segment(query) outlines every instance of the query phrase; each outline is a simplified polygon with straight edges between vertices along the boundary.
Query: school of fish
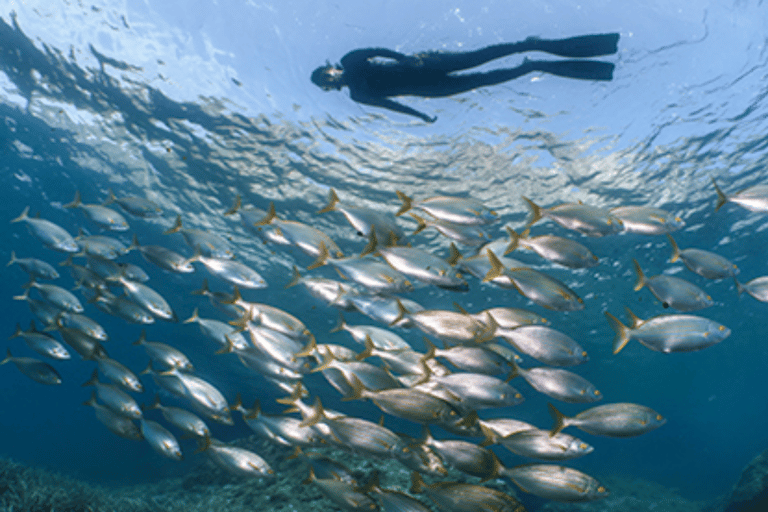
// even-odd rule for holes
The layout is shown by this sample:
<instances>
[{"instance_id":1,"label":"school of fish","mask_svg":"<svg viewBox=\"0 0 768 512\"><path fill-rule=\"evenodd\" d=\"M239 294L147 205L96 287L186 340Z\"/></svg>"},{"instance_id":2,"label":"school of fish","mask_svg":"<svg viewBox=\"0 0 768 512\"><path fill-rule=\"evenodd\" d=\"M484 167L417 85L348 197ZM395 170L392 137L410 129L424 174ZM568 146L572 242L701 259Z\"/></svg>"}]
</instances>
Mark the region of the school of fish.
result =
<instances>
[{"instance_id":1,"label":"school of fish","mask_svg":"<svg viewBox=\"0 0 768 512\"><path fill-rule=\"evenodd\" d=\"M259 454L214 440L206 421L234 425L234 411L259 437L294 449L294 457L307 463L307 480L342 510L429 511L417 495L424 495L439 511L525 511L515 496L483 485L489 479L505 478L520 490L552 501L581 502L607 497L610 491L594 478L564 464L595 450L588 442L562 431L570 426L594 436L625 437L641 435L663 426L667 419L649 406L619 401L597 405L604 393L572 369L589 361L581 344L533 311L502 306L469 312L458 303L427 309L406 297L416 287L438 287L457 299L473 285L468 277L519 293L534 304L555 311L583 311L585 302L563 282L508 256L515 251L529 251L565 269L589 269L600 264L599 257L574 239L530 232L546 219L587 238L623 233L668 237L672 262L678 261L705 279L733 279L738 291L768 303L768 275L740 283L736 264L705 249L678 247L671 233L684 227L684 221L657 207L631 206L606 209L577 202L544 207L524 197L531 216L521 230L501 223L498 214L479 200L444 196L416 199L397 191L402 206L396 213L344 203L331 188L328 202L318 214L340 213L364 240L357 255L346 256L339 245L315 227L278 216L273 203L265 210L242 204L240 196L223 216L239 219L248 234L292 252L297 262L288 286L301 286L339 318L334 332L345 332L347 343L324 342L331 333L311 332L297 316L272 305L244 300L243 291L279 286L235 258L235 249L223 234L187 227L179 215L166 234L181 233L187 250L169 235L169 246L141 245L136 233L129 245L112 235L73 235L55 222L29 215L29 206L12 223L25 224L49 261L56 252L67 255L58 265L69 268L78 294L50 282L61 278L54 264L33 256L12 254L10 262L30 277L16 299L26 301L34 318L26 331L20 321L10 338L22 338L27 348L10 345L1 364L12 363L25 376L47 386L63 382L55 366L65 364L73 352L95 364L92 375L82 376L96 419L116 435L143 442L168 459L180 460L185 456L177 435L192 436L214 464L245 477L268 478L275 472ZM258 400L248 409L239 396L229 397L195 373L193 362L179 347L153 340L146 330L133 343L148 356L149 364L140 374L108 356L110 333L86 314L86 306L134 324L179 321L171 303L149 285L151 275L196 273L203 268L224 291L212 291L208 279L192 293L206 297L221 313L221 318L202 318L196 309L183 323L197 323L213 353L233 353L245 368L286 395L277 401L290 407L283 415L263 414ZM714 300L689 280L665 274L647 276L635 259L636 291L647 288L665 307L681 312L641 319L628 309L626 323L607 311L603 312L615 334L612 351L617 355L631 339L662 353L695 351L720 343L732 333L728 327L691 313L711 306ZM80 209L93 229L119 234L131 229L122 211L137 220L160 217L164 212L153 202L137 196L117 197L110 191L104 204L83 204L79 192L65 208ZM326 445L367 457L394 459L413 472L410 493L382 487L377 473L359 482L343 464L311 449ZM492 418L486 410L520 405L527 393L540 393L555 401L584 404L585 410L569 418L550 402L553 425L546 429L514 419L514 413ZM419 439L394 432L379 422L323 407L323 397L338 392L345 401L368 400L385 414L422 425ZM768 185L758 185L727 196L715 182L718 210L729 202L753 212L768 213ZM450 247L448 260L418 246L418 232L433 227ZM531 462L506 468L492 448L495 444ZM134 250L156 269L149 272L119 258ZM443 480L449 467L481 480L477 484ZM406 213L419 224L414 233L407 236L398 218ZM306 384L305 375L320 372L332 389ZM366 316L376 325L347 323L350 317ZM450 433L450 437L433 438L434 426ZM415 337L425 349L417 351L405 337ZM505 235L492 239L487 233L494 228Z\"/></svg>"}]
</instances>

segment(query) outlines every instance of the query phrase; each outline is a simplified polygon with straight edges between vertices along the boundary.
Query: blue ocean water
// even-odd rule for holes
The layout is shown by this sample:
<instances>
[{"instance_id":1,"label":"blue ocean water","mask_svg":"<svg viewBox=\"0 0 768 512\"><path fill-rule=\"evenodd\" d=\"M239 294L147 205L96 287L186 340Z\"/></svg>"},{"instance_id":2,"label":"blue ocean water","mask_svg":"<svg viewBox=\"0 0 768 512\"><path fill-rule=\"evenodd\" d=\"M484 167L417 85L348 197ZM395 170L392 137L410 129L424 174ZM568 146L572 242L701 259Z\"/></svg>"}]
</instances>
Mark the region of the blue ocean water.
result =
<instances>
[{"instance_id":1,"label":"blue ocean water","mask_svg":"<svg viewBox=\"0 0 768 512\"><path fill-rule=\"evenodd\" d=\"M674 235L679 246L713 250L738 264L742 282L765 274L766 216L728 204L716 213L713 177L728 194L766 181L766 25L761 2L676 2L623 6L594 1L578 5L559 2L376 2L362 9L356 2L211 2L102 2L87 6L21 2L0 5L0 124L3 244L0 259L10 260L11 251L57 263L65 256L41 247L21 223L9 224L27 206L75 234L79 228L100 232L80 211L62 209L79 189L85 203L102 203L110 187L119 195L146 196L164 207L164 216L149 220L129 217L130 232L116 235L127 243L135 232L143 244L161 244L192 257L180 234L161 235L180 214L186 226L215 231L230 237L239 259L263 274L270 287L244 296L279 307L301 318L319 341L352 344L341 334L329 335L337 314L296 287L285 290L293 263L305 268L312 260L297 251L261 244L224 213L240 193L245 203L264 208L274 200L279 217L305 222L323 230L352 255L365 245L339 213L317 214L332 186L346 202L394 212L399 206L395 189L420 198L441 194L477 198L498 211L502 220L491 228L492 237L504 237L503 222L522 227L527 213L521 194L545 206L578 200L598 206L649 205L663 208L684 218L687 227ZM617 474L660 483L696 500L726 493L746 463L765 448L766 305L737 293L733 281L708 281L669 261L671 251L665 238L626 234L602 238L583 238L549 222L534 226L534 234L552 233L577 239L601 258L598 267L579 272L548 265L533 254L520 253L519 258L564 281L586 301L584 312L548 312L516 294L473 281L465 295L425 287L407 296L426 307L450 309L454 300L470 311L505 305L538 311L589 350L591 361L575 370L602 390L606 402L635 402L652 407L668 418L665 426L641 437L622 439L588 437L596 452L568 464L594 476ZM580 82L539 75L441 100L408 99L404 102L439 118L432 126L351 102L346 92L323 92L309 82L310 71L327 60L335 62L353 48L384 46L408 53L429 49L462 50L535 35L550 38L614 31L621 33L613 82ZM100 483L127 484L183 474L195 460L193 442L184 442L187 460L177 463L158 456L145 444L118 438L101 426L84 403L91 389L81 387L95 366L77 357L55 365L65 382L46 388L24 377L10 365L0 366L0 456ZM612 332L603 311L623 317L626 305L643 319L666 312L647 290L632 292L634 257L650 276L665 271L700 285L716 302L700 314L726 324L734 332L725 342L700 352L664 355L633 342L618 355L611 355ZM215 355L196 325L159 322L147 327L148 339L170 343L188 353L200 376L219 386L230 401L239 391L247 403L258 397L266 411L278 414L280 392L258 376L245 372L231 356ZM207 301L191 294L207 276L214 289L228 288L197 264L193 275L171 275L153 267L134 252L120 260L140 265L183 320L198 306L202 316L224 319ZM87 306L85 311L104 326L112 338L105 346L111 356L138 372L148 364L144 352L131 345L142 330ZM32 318L26 303L10 298L21 293L27 275L14 266L2 268L4 327L9 336L18 322L26 327ZM346 402L316 374L307 377L307 387L330 407L376 420L379 411L365 402ZM492 411L548 428L551 424L545 399L517 380L527 402L513 409ZM430 231L413 237L414 244L448 257L447 243ZM211 424L215 438L230 440L252 433L238 418L234 427ZM418 426L387 417L389 428L418 434ZM15 355L32 355L17 338L6 343ZM422 351L418 332L400 332ZM155 391L144 377L148 389L138 400L149 404ZM505 465L524 462L499 450ZM561 411L573 415L584 408L562 404ZM73 286L64 267L58 285ZM350 323L370 323L362 315L349 314ZM401 224L410 232L416 224L404 218ZM335 276L327 267L311 275Z\"/></svg>"}]
</instances>

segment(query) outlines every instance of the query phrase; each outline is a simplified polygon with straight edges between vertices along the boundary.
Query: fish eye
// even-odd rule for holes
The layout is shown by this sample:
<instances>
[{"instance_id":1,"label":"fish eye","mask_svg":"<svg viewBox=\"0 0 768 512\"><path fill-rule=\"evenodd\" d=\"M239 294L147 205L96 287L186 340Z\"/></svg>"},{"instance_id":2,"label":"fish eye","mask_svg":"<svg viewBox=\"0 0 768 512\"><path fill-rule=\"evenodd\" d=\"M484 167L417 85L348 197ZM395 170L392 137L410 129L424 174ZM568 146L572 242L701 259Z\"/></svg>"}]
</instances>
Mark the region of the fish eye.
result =
<instances>
[{"instance_id":1,"label":"fish eye","mask_svg":"<svg viewBox=\"0 0 768 512\"><path fill-rule=\"evenodd\" d=\"M640 421L641 426L642 425L646 425L648 422L648 421L644 419Z\"/></svg>"},{"instance_id":2,"label":"fish eye","mask_svg":"<svg viewBox=\"0 0 768 512\"><path fill-rule=\"evenodd\" d=\"M582 442L582 443L579 444L579 449L583 450L587 449L587 444Z\"/></svg>"},{"instance_id":3,"label":"fish eye","mask_svg":"<svg viewBox=\"0 0 768 512\"><path fill-rule=\"evenodd\" d=\"M721 325L718 328L718 330L722 332L723 331L726 329L725 326Z\"/></svg>"},{"instance_id":4,"label":"fish eye","mask_svg":"<svg viewBox=\"0 0 768 512\"><path fill-rule=\"evenodd\" d=\"M515 398L520 399L522 398L522 395L520 393L516 393L515 396Z\"/></svg>"},{"instance_id":5,"label":"fish eye","mask_svg":"<svg viewBox=\"0 0 768 512\"><path fill-rule=\"evenodd\" d=\"M602 486L600 486L597 488L597 492L599 493L603 493L606 492L606 488Z\"/></svg>"},{"instance_id":6,"label":"fish eye","mask_svg":"<svg viewBox=\"0 0 768 512\"><path fill-rule=\"evenodd\" d=\"M583 395L587 392L586 391L585 389L581 389L580 392L581 395Z\"/></svg>"},{"instance_id":7,"label":"fish eye","mask_svg":"<svg viewBox=\"0 0 768 512\"><path fill-rule=\"evenodd\" d=\"M708 294L706 297L707 300L712 300L710 296Z\"/></svg>"},{"instance_id":8,"label":"fish eye","mask_svg":"<svg viewBox=\"0 0 768 512\"><path fill-rule=\"evenodd\" d=\"M656 416L656 420L659 421L663 420L663 416L659 414Z\"/></svg>"},{"instance_id":9,"label":"fish eye","mask_svg":"<svg viewBox=\"0 0 768 512\"><path fill-rule=\"evenodd\" d=\"M594 392L593 392L595 396L599 396L601 394L599 390L594 390Z\"/></svg>"},{"instance_id":10,"label":"fish eye","mask_svg":"<svg viewBox=\"0 0 768 512\"><path fill-rule=\"evenodd\" d=\"M452 410L449 413L449 415L454 416L458 413L457 412Z\"/></svg>"},{"instance_id":11,"label":"fish eye","mask_svg":"<svg viewBox=\"0 0 768 512\"><path fill-rule=\"evenodd\" d=\"M581 357L585 357L587 356L587 352L585 351L583 351L581 355L583 356Z\"/></svg>"},{"instance_id":12,"label":"fish eye","mask_svg":"<svg viewBox=\"0 0 768 512\"><path fill-rule=\"evenodd\" d=\"M408 447L403 447L402 452L404 453L408 453L410 451Z\"/></svg>"}]
</instances>

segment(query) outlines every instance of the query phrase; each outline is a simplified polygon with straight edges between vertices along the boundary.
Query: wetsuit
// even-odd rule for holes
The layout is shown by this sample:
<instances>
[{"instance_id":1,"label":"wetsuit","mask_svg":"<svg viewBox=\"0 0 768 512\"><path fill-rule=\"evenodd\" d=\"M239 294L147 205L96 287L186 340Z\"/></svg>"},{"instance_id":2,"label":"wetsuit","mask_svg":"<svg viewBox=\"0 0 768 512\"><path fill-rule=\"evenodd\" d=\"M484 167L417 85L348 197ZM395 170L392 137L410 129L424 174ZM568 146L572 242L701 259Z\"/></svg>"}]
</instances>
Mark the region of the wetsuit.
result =
<instances>
[{"instance_id":1,"label":"wetsuit","mask_svg":"<svg viewBox=\"0 0 768 512\"><path fill-rule=\"evenodd\" d=\"M458 74L454 72L479 66L492 60L522 52L537 50L561 56L580 58L616 53L619 34L600 34L557 40L545 40L530 38L522 42L499 44L468 52L429 52L417 54L411 56L383 48L358 49L347 53L341 60L344 82L350 89L350 97L360 103L375 106L418 117L430 123L437 119L388 98L396 96L442 97L464 92L480 87L498 84L534 71L546 72L571 78L598 80L611 80L614 64L606 62L585 60L533 61L526 59L520 66L482 72Z\"/></svg>"}]
</instances>

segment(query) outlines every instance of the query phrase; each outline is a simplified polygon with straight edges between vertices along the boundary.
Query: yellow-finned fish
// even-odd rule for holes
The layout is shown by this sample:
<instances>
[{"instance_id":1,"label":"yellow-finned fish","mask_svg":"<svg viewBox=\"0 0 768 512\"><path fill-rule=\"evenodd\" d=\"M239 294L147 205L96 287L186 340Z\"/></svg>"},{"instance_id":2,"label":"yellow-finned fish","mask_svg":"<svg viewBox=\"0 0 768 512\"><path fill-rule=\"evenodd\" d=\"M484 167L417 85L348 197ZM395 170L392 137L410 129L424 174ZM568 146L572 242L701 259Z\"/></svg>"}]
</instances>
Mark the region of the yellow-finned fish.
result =
<instances>
[{"instance_id":1,"label":"yellow-finned fish","mask_svg":"<svg viewBox=\"0 0 768 512\"><path fill-rule=\"evenodd\" d=\"M56 385L61 384L62 380L60 375L51 365L33 358L25 357L13 357L9 349L7 349L6 357L0 363L2 365L11 362L26 376L39 383L47 385Z\"/></svg>"},{"instance_id":2,"label":"yellow-finned fish","mask_svg":"<svg viewBox=\"0 0 768 512\"><path fill-rule=\"evenodd\" d=\"M502 438L497 438L497 442L516 455L545 460L554 461L568 460L586 455L593 451L594 447L570 435L561 432L552 437L549 431L532 428L519 431Z\"/></svg>"},{"instance_id":3,"label":"yellow-finned fish","mask_svg":"<svg viewBox=\"0 0 768 512\"><path fill-rule=\"evenodd\" d=\"M499 490L479 485L456 482L439 482L429 485L425 484L420 474L415 471L412 475L412 483L410 492L415 494L424 492L437 505L440 510L447 512L525 512L525 508L517 499Z\"/></svg>"},{"instance_id":4,"label":"yellow-finned fish","mask_svg":"<svg viewBox=\"0 0 768 512\"><path fill-rule=\"evenodd\" d=\"M589 268L598 264L598 258L586 246L569 239L552 235L542 235L530 238L530 229L526 229L523 233L519 234L510 227L505 226L510 238L510 242L505 251L505 255L520 247L534 252L543 258L569 268Z\"/></svg>"},{"instance_id":5,"label":"yellow-finned fish","mask_svg":"<svg viewBox=\"0 0 768 512\"><path fill-rule=\"evenodd\" d=\"M234 446L227 445L210 437L206 437L200 441L200 448L197 450L206 452L214 463L218 466L234 474L250 477L274 477L275 473L274 471L265 460L255 453L245 449Z\"/></svg>"},{"instance_id":6,"label":"yellow-finned fish","mask_svg":"<svg viewBox=\"0 0 768 512\"><path fill-rule=\"evenodd\" d=\"M627 309L632 322L631 326L627 327L607 311L605 314L616 334L613 345L613 353L616 354L624 348L630 339L635 339L645 346L653 350L665 353L678 352L686 352L700 350L720 342L727 338L731 334L731 330L719 323L706 318L690 315L663 315L651 318L643 321Z\"/></svg>"},{"instance_id":7,"label":"yellow-finned fish","mask_svg":"<svg viewBox=\"0 0 768 512\"><path fill-rule=\"evenodd\" d=\"M89 400L82 404L93 408L98 420L112 432L117 435L124 438L134 440L141 440L143 437L140 430L132 419L125 417L114 412L107 407L97 402L96 396L96 392L93 392Z\"/></svg>"},{"instance_id":8,"label":"yellow-finned fish","mask_svg":"<svg viewBox=\"0 0 768 512\"><path fill-rule=\"evenodd\" d=\"M755 299L764 302L768 302L768 276L760 276L762 277L755 278L745 283L741 283L735 277L734 280L739 294L746 292Z\"/></svg>"},{"instance_id":9,"label":"yellow-finned fish","mask_svg":"<svg viewBox=\"0 0 768 512\"><path fill-rule=\"evenodd\" d=\"M673 215L663 209L645 206L625 206L611 209L610 213L619 219L622 223L625 231L632 233L651 235L666 234L681 229L685 224L681 218Z\"/></svg>"},{"instance_id":10,"label":"yellow-finned fish","mask_svg":"<svg viewBox=\"0 0 768 512\"><path fill-rule=\"evenodd\" d=\"M433 218L429 219L410 213L409 215L417 221L418 225L412 235L416 235L428 227L434 227L439 233L448 238L461 244L473 247L483 245L489 241L489 235L482 229L481 225L475 225L459 224L448 222Z\"/></svg>"},{"instance_id":11,"label":"yellow-finned fish","mask_svg":"<svg viewBox=\"0 0 768 512\"><path fill-rule=\"evenodd\" d=\"M405 235L402 229L397 223L394 216L390 213L379 211L364 207L350 205L341 203L335 191L332 187L329 192L328 200L328 204L316 213L320 214L332 211L341 212L350 224L360 236L369 236L373 230L384 240L388 240L399 241L404 239Z\"/></svg>"},{"instance_id":12,"label":"yellow-finned fish","mask_svg":"<svg viewBox=\"0 0 768 512\"><path fill-rule=\"evenodd\" d=\"M395 216L399 216L413 208L416 208L433 217L442 221L468 225L480 225L494 222L499 214L483 205L479 200L445 196L437 196L416 202L410 197L399 191L396 191L398 198L404 203Z\"/></svg>"},{"instance_id":13,"label":"yellow-finned fish","mask_svg":"<svg viewBox=\"0 0 768 512\"><path fill-rule=\"evenodd\" d=\"M140 425L142 436L156 452L165 457L178 461L183 460L183 455L179 444L176 438L166 429L163 426L156 422L142 418L140 418Z\"/></svg>"},{"instance_id":14,"label":"yellow-finned fish","mask_svg":"<svg viewBox=\"0 0 768 512\"><path fill-rule=\"evenodd\" d=\"M621 220L606 209L580 203L566 203L548 208L542 208L528 198L523 196L531 212L531 218L527 223L526 228L530 227L542 218L549 218L564 228L576 231L582 234L593 237L599 237L618 233L624 229Z\"/></svg>"},{"instance_id":15,"label":"yellow-finned fish","mask_svg":"<svg viewBox=\"0 0 768 512\"><path fill-rule=\"evenodd\" d=\"M45 246L54 250L67 253L75 253L79 251L80 247L73 237L65 230L53 222L43 219L29 217L29 206L27 206L19 216L10 221L11 223L20 222L25 222L31 235L37 239Z\"/></svg>"},{"instance_id":16,"label":"yellow-finned fish","mask_svg":"<svg viewBox=\"0 0 768 512\"><path fill-rule=\"evenodd\" d=\"M420 442L436 450L446 464L466 474L486 480L497 477L502 466L497 456L491 451L474 443L462 440L439 440L434 438L428 428L425 425Z\"/></svg>"},{"instance_id":17,"label":"yellow-finned fish","mask_svg":"<svg viewBox=\"0 0 768 512\"><path fill-rule=\"evenodd\" d=\"M554 366L571 366L581 364L588 360L587 352L575 341L569 336L555 329L542 325L525 325L520 327L496 332L496 333L521 352L543 363Z\"/></svg>"},{"instance_id":18,"label":"yellow-finned fish","mask_svg":"<svg viewBox=\"0 0 768 512\"><path fill-rule=\"evenodd\" d=\"M675 262L679 259L683 261L687 268L699 275L706 278L717 280L738 275L739 271L737 266L725 258L712 252L694 248L680 249L671 235L667 234L668 239L672 247L673 254L669 262Z\"/></svg>"},{"instance_id":19,"label":"yellow-finned fish","mask_svg":"<svg viewBox=\"0 0 768 512\"><path fill-rule=\"evenodd\" d=\"M718 186L714 179L712 179L718 197L716 205L715 211L719 210L726 202L732 202L750 211L763 213L768 212L768 185L761 184L752 186L739 191L733 195L727 196Z\"/></svg>"},{"instance_id":20,"label":"yellow-finned fish","mask_svg":"<svg viewBox=\"0 0 768 512\"><path fill-rule=\"evenodd\" d=\"M666 419L659 413L648 407L631 403L613 403L594 407L581 412L573 417L566 417L551 404L547 404L555 423L549 435L553 436L569 426L574 426L585 432L595 435L614 437L630 437L640 435L655 430L666 423Z\"/></svg>"},{"instance_id":21,"label":"yellow-finned fish","mask_svg":"<svg viewBox=\"0 0 768 512\"><path fill-rule=\"evenodd\" d=\"M129 229L129 225L123 216L116 211L103 205L95 204L82 204L81 197L79 191L76 191L75 197L72 202L62 206L65 208L80 208L86 216L101 227L107 229L117 231L124 231Z\"/></svg>"},{"instance_id":22,"label":"yellow-finned fish","mask_svg":"<svg viewBox=\"0 0 768 512\"><path fill-rule=\"evenodd\" d=\"M699 287L683 279L673 276L662 274L650 277L646 277L636 259L632 259L637 277L633 290L638 291L647 286L652 294L660 301L665 308L670 307L679 311L685 312L699 310L712 306L714 303L710 296Z\"/></svg>"},{"instance_id":23,"label":"yellow-finned fish","mask_svg":"<svg viewBox=\"0 0 768 512\"><path fill-rule=\"evenodd\" d=\"M525 369L519 367L516 362L510 361L513 371L512 376L521 376L537 391L552 398L569 403L592 403L602 399L602 395L596 387L584 378L569 371L558 368L541 367Z\"/></svg>"},{"instance_id":24,"label":"yellow-finned fish","mask_svg":"<svg viewBox=\"0 0 768 512\"><path fill-rule=\"evenodd\" d=\"M592 477L574 469L558 465L540 464L529 464L505 469L502 475L507 477L523 491L544 498L564 502L585 502L607 497L609 493L605 487Z\"/></svg>"}]
</instances>

